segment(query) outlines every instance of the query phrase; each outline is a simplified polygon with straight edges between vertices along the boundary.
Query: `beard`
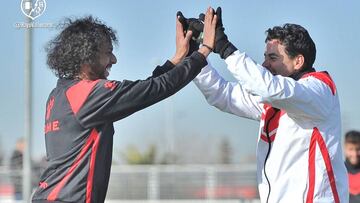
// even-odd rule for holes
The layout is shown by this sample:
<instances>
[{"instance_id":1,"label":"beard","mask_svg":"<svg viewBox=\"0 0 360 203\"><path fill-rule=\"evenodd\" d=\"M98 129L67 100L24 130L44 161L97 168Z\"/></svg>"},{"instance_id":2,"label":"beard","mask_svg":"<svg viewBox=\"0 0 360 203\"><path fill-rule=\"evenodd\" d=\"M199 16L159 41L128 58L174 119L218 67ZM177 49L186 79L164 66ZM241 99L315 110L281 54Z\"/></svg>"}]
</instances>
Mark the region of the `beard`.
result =
<instances>
[{"instance_id":1,"label":"beard","mask_svg":"<svg viewBox=\"0 0 360 203\"><path fill-rule=\"evenodd\" d=\"M103 67L99 64L91 66L91 72L90 70L89 75L91 80L102 79L107 79L107 78L109 74L109 72L108 72L106 67Z\"/></svg>"}]
</instances>

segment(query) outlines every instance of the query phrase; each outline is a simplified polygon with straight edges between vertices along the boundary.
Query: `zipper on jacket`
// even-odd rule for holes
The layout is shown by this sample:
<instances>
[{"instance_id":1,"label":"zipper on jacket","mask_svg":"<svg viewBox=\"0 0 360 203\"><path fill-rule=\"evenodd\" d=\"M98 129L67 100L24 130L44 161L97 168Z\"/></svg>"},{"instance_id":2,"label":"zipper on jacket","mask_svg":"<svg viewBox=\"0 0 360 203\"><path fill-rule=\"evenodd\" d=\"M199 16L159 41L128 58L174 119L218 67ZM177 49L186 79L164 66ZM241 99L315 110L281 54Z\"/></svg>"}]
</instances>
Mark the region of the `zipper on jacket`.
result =
<instances>
[{"instance_id":1,"label":"zipper on jacket","mask_svg":"<svg viewBox=\"0 0 360 203\"><path fill-rule=\"evenodd\" d=\"M265 131L268 143L268 149L264 162L264 174L267 181L269 190L268 193L266 203L268 203L269 198L271 191L271 187L270 182L266 173L266 165L271 149L271 141L269 133L269 128L270 122L280 110L276 108L272 108L274 109L274 113L273 114L270 118L266 124L266 126Z\"/></svg>"}]
</instances>

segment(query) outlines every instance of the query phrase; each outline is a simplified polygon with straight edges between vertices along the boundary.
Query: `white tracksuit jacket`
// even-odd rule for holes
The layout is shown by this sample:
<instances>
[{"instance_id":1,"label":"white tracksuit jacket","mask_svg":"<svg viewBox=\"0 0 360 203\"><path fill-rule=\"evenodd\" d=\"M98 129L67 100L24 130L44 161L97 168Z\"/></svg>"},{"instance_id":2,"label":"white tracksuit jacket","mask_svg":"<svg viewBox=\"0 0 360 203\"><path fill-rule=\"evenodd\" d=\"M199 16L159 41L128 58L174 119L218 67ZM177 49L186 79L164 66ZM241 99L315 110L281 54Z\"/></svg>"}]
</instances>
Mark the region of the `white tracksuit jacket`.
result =
<instances>
[{"instance_id":1,"label":"white tracksuit jacket","mask_svg":"<svg viewBox=\"0 0 360 203\"><path fill-rule=\"evenodd\" d=\"M238 82L226 82L209 63L193 81L205 96L209 104L214 106L221 110L238 116L260 121L259 134L257 148L257 179L261 202L278 203L316 203L348 202L348 185L346 169L344 165L341 143L341 124L339 100L335 85L329 75L325 72L315 72L307 74L297 81L291 78L278 75L274 76L266 69L254 61L244 53L236 51L225 60L229 70Z\"/></svg>"}]
</instances>

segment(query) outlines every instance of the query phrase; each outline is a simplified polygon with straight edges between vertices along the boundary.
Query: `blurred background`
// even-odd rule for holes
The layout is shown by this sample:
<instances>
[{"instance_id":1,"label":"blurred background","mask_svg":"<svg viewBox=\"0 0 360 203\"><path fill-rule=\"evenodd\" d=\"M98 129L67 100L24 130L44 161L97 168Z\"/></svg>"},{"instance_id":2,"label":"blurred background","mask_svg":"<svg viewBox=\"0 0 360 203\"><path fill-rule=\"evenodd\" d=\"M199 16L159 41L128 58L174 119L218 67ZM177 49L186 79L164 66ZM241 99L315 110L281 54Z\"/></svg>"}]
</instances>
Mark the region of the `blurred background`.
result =
<instances>
[{"instance_id":1,"label":"blurred background","mask_svg":"<svg viewBox=\"0 0 360 203\"><path fill-rule=\"evenodd\" d=\"M144 79L151 75L154 68L172 57L175 52L175 16L178 9L187 17L196 17L209 6L216 7L221 6L223 10L223 21L228 37L239 50L247 52L255 61L262 63L265 44L265 29L286 23L295 23L304 26L309 32L316 44L317 56L314 66L317 70L327 70L335 81L340 96L343 134L350 129L360 130L360 112L358 104L360 97L357 83L360 72L360 66L358 50L360 46L360 2L356 0L339 1L333 0L305 1L260 1L231 0L223 1L208 0L194 1L187 0L177 1L156 0L152 1L108 0L101 1L87 0L46 0L46 8L42 15L33 20L34 28L23 28L28 19L21 10L22 0L3 0L0 14L1 38L2 47L0 51L2 76L0 82L0 202L14 202L22 189L22 155L25 135L31 135L32 182L36 186L41 169L46 165L45 141L43 136L45 105L49 93L55 87L57 79L51 71L47 68L45 46L60 30L55 27L67 17L75 18L90 15L98 18L117 31L120 44L113 49L118 61L112 68L109 79L118 80L131 80ZM256 172L255 157L258 123L221 112L208 104L198 89L191 83L174 96L115 123L113 166L107 198L109 202L117 202L155 200L192 202L214 200L221 202L257 202ZM31 97L31 128L25 125L27 108L25 60L26 44L25 36L28 29L32 29L32 68L30 72L32 76L30 93ZM234 80L226 69L226 63L213 53L208 59L227 80Z\"/></svg>"}]
</instances>

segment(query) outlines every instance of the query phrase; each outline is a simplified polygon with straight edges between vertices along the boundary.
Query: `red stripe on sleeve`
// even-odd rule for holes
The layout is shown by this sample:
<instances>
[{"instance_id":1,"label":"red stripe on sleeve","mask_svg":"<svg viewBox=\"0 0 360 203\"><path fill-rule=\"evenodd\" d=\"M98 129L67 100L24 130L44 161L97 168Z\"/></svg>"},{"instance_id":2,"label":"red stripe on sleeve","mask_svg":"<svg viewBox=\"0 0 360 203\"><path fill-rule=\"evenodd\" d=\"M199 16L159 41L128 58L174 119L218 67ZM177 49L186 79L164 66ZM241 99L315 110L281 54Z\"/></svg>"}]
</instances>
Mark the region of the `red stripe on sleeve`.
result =
<instances>
[{"instance_id":1,"label":"red stripe on sleeve","mask_svg":"<svg viewBox=\"0 0 360 203\"><path fill-rule=\"evenodd\" d=\"M84 80L82 80L76 84L68 89L66 93L66 95L70 104L72 111L73 111L75 115L80 109L89 95L94 86L101 80L90 81Z\"/></svg>"},{"instance_id":2,"label":"red stripe on sleeve","mask_svg":"<svg viewBox=\"0 0 360 203\"><path fill-rule=\"evenodd\" d=\"M64 177L55 187L50 193L47 198L47 200L52 201L56 200L57 197L61 190L68 181L80 163L80 162L84 157L85 155L92 145L92 144L96 139L98 135L98 132L94 129L93 129L89 137L84 146L75 160Z\"/></svg>"}]
</instances>

